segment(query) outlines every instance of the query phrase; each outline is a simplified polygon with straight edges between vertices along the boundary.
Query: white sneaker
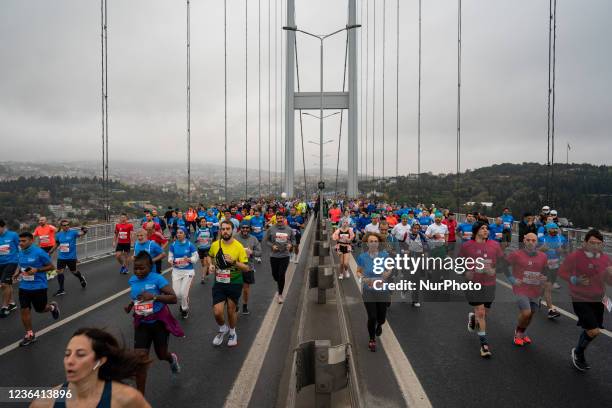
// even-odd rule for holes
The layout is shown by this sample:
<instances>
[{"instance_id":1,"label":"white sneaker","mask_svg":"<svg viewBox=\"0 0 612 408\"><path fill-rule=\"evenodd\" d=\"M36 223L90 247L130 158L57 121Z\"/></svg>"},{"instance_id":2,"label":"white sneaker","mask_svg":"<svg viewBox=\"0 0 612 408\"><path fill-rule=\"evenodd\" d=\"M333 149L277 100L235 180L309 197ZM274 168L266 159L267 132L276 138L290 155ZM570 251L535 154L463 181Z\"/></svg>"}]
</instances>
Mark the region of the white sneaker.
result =
<instances>
[{"instance_id":1,"label":"white sneaker","mask_svg":"<svg viewBox=\"0 0 612 408\"><path fill-rule=\"evenodd\" d=\"M237 346L238 342L237 341L237 333L236 333L228 335L228 339L227 346L229 347L233 347Z\"/></svg>"},{"instance_id":2,"label":"white sneaker","mask_svg":"<svg viewBox=\"0 0 612 408\"><path fill-rule=\"evenodd\" d=\"M219 346L223 343L225 335L230 331L228 330L224 331L219 331L216 335L213 340L213 345L215 346Z\"/></svg>"},{"instance_id":3,"label":"white sneaker","mask_svg":"<svg viewBox=\"0 0 612 408\"><path fill-rule=\"evenodd\" d=\"M560 289L561 287L556 281L554 284L553 282L552 288L555 289Z\"/></svg>"},{"instance_id":4,"label":"white sneaker","mask_svg":"<svg viewBox=\"0 0 612 408\"><path fill-rule=\"evenodd\" d=\"M341 280L343 279L343 274L341 274L343 273L339 274L338 279Z\"/></svg>"},{"instance_id":5,"label":"white sneaker","mask_svg":"<svg viewBox=\"0 0 612 408\"><path fill-rule=\"evenodd\" d=\"M258 258L255 258L256 262L259 264L261 264L262 261L260 257L256 257Z\"/></svg>"},{"instance_id":6,"label":"white sneaker","mask_svg":"<svg viewBox=\"0 0 612 408\"><path fill-rule=\"evenodd\" d=\"M278 303L281 304L284 302L284 299L282 295L278 295Z\"/></svg>"},{"instance_id":7,"label":"white sneaker","mask_svg":"<svg viewBox=\"0 0 612 408\"><path fill-rule=\"evenodd\" d=\"M344 271L344 277L348 279L351 276L349 271L348 270L348 269Z\"/></svg>"}]
</instances>

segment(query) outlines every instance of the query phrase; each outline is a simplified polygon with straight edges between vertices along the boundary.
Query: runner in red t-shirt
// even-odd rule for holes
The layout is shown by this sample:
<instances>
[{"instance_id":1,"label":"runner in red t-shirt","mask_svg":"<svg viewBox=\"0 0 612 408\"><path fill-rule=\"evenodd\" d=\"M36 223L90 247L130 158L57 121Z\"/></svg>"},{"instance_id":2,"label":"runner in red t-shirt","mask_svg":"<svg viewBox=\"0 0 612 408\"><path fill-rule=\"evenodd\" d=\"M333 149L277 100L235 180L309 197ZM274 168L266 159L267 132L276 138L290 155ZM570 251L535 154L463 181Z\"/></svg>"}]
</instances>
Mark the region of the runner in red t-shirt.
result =
<instances>
[{"instance_id":1,"label":"runner in red t-shirt","mask_svg":"<svg viewBox=\"0 0 612 408\"><path fill-rule=\"evenodd\" d=\"M469 304L474 307L474 312L468 313L468 331L473 332L478 325L477 331L480 341L480 353L482 357L487 358L492 355L488 343L486 335L486 310L490 308L495 297L496 279L496 267L499 261L504 261L504 255L498 242L492 240L488 240L489 233L487 224L476 222L472 229L472 235L473 239L465 242L462 246L458 256L474 260L475 266L470 270L466 271L465 275L468 280L482 285L480 290L476 290L466 291L466 296Z\"/></svg>"},{"instance_id":2,"label":"runner in red t-shirt","mask_svg":"<svg viewBox=\"0 0 612 408\"><path fill-rule=\"evenodd\" d=\"M115 227L113 246L115 246L115 257L121 266L120 271L121 274L127 274L129 270L128 268L129 256L131 251L132 237L134 229L133 225L128 222L127 214L122 213L120 217L120 222Z\"/></svg>"},{"instance_id":3,"label":"runner in red t-shirt","mask_svg":"<svg viewBox=\"0 0 612 408\"><path fill-rule=\"evenodd\" d=\"M446 218L441 223L447 226L449 232L447 244L448 246L448 254L453 257L455 256L456 240L456 230L458 225L453 212L449 212Z\"/></svg>"},{"instance_id":4,"label":"runner in red t-shirt","mask_svg":"<svg viewBox=\"0 0 612 408\"><path fill-rule=\"evenodd\" d=\"M515 331L514 340L514 345L521 346L532 343L531 339L525 333L527 328L540 304L540 297L542 293L544 283L547 279L547 256L542 252L537 250L537 235L532 232L524 236L524 247L509 254L506 259L511 269L505 273L509 281L513 286L513 291L516 297L519 309L518 323Z\"/></svg>"},{"instance_id":5,"label":"runner in red t-shirt","mask_svg":"<svg viewBox=\"0 0 612 408\"><path fill-rule=\"evenodd\" d=\"M339 209L336 203L334 203L331 208L328 212L330 220L331 220L332 226L337 226L341 218L342 214L342 212L340 208Z\"/></svg>"}]
</instances>

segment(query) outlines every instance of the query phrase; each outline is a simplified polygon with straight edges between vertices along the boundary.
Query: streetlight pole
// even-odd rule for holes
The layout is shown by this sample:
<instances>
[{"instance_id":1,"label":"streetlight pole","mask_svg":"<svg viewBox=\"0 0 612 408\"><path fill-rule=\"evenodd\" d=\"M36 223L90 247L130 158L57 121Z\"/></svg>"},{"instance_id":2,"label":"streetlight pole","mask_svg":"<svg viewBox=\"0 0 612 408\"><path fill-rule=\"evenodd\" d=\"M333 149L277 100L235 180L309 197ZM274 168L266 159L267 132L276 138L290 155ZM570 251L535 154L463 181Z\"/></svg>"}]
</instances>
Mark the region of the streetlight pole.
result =
<instances>
[{"instance_id":1,"label":"streetlight pole","mask_svg":"<svg viewBox=\"0 0 612 408\"><path fill-rule=\"evenodd\" d=\"M361 24L353 24L351 25L347 25L343 28L326 35L317 35L299 29L295 26L284 26L283 30L299 32L312 37L319 39L320 43L320 117L319 115L320 123L320 163L319 167L320 173L320 180L318 185L319 195L319 207L320 221L323 222L323 190L324 188L323 179L323 121L324 117L323 112L324 107L323 103L324 93L323 87L324 83L323 73L324 61L323 44L324 40L338 33L361 27Z\"/></svg>"}]
</instances>

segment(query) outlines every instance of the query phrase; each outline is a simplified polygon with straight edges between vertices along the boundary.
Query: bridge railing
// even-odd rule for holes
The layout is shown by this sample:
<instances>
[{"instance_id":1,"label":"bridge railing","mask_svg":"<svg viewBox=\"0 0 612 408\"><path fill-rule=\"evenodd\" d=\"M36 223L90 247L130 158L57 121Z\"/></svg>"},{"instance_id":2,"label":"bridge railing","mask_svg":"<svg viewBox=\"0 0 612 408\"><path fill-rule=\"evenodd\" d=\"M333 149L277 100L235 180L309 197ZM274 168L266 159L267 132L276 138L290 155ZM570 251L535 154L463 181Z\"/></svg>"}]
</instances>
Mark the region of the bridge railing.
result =
<instances>
[{"instance_id":1,"label":"bridge railing","mask_svg":"<svg viewBox=\"0 0 612 408\"><path fill-rule=\"evenodd\" d=\"M110 223L106 223L90 225L87 226L88 232L77 240L77 253L80 261L109 255L113 253L115 249L113 245L115 221ZM136 228L140 225L140 219L132 219L128 221Z\"/></svg>"}]
</instances>

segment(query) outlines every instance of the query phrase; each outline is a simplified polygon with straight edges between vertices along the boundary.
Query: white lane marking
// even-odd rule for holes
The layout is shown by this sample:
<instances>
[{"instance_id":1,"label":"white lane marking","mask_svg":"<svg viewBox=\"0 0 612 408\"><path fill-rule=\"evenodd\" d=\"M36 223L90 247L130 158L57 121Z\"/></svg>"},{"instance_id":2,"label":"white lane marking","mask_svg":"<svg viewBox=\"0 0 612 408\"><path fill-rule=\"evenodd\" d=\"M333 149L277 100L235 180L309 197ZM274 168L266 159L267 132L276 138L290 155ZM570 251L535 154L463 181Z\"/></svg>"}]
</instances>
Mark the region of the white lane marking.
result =
<instances>
[{"instance_id":1,"label":"white lane marking","mask_svg":"<svg viewBox=\"0 0 612 408\"><path fill-rule=\"evenodd\" d=\"M432 405L409 360L403 350L389 323L384 329L384 335L380 337L385 353L387 356L405 402L407 407L431 408ZM349 266L353 272L352 277L360 292L362 288L356 276L357 265L353 255L349 256Z\"/></svg>"},{"instance_id":2,"label":"white lane marking","mask_svg":"<svg viewBox=\"0 0 612 408\"><path fill-rule=\"evenodd\" d=\"M247 356L233 385L225 401L224 408L247 407L249 404L261 370L263 366L263 362L269 348L274 330L278 321L283 305L278 304L275 296L271 302L268 308L263 321L255 337ZM289 291L294 273L297 264L291 263L288 267L285 287L287 288L286 293ZM308 240L307 238L313 223L309 222L301 241L300 248L299 257L308 256L302 248Z\"/></svg>"},{"instance_id":3,"label":"white lane marking","mask_svg":"<svg viewBox=\"0 0 612 408\"><path fill-rule=\"evenodd\" d=\"M56 322L40 330L35 332L37 340L43 335L52 331L106 304L126 294L131 290L127 288L82 310ZM20 340L1 349L0 350L0 356L1 356L19 347ZM172 269L168 268L161 273L165 274Z\"/></svg>"},{"instance_id":4,"label":"white lane marking","mask_svg":"<svg viewBox=\"0 0 612 408\"><path fill-rule=\"evenodd\" d=\"M575 321L578 321L578 317L575 315L555 305L555 309L561 314ZM500 285L509 289L512 290L512 285L506 282L499 279L495 279ZM612 332L609 331L605 329L601 329L600 332L605 335L611 338L612 338ZM547 306L547 304L543 299L541 303Z\"/></svg>"}]
</instances>

